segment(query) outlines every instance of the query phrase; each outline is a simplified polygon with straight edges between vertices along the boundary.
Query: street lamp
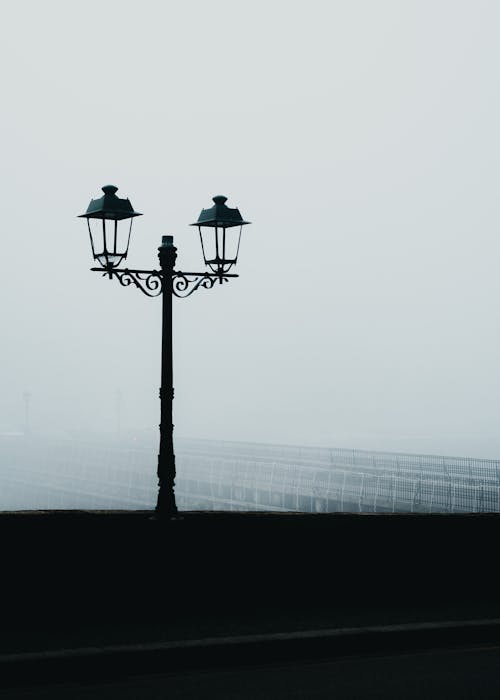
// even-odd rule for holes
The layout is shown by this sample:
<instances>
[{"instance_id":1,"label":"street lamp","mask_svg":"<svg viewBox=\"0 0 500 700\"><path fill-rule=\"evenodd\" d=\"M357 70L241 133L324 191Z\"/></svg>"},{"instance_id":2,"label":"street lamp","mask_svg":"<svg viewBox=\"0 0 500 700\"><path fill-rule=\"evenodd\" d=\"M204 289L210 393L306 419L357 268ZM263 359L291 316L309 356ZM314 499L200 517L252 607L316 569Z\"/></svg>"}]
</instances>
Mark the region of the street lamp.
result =
<instances>
[{"instance_id":1,"label":"street lamp","mask_svg":"<svg viewBox=\"0 0 500 700\"><path fill-rule=\"evenodd\" d=\"M236 264L240 245L242 226L251 222L244 222L238 209L231 209L226 206L227 197L223 196L217 196L213 198L214 206L208 209L203 209L197 221L191 226L198 226L201 245L205 264L217 275L222 283L222 275L228 272ZM233 231L227 232L228 229L239 229L235 236Z\"/></svg>"},{"instance_id":2,"label":"street lamp","mask_svg":"<svg viewBox=\"0 0 500 700\"><path fill-rule=\"evenodd\" d=\"M172 295L184 299L200 288L211 289L217 281L221 284L238 275L229 272L237 263L242 227L250 222L244 221L238 209L229 208L226 204L227 198L223 196L213 197L213 207L202 210L198 219L192 226L198 226L204 262L212 272L185 272L174 270L177 250L173 243L173 236L163 236L158 255L161 270L143 270L120 268L120 263L127 258L130 242L133 219L141 214L135 212L129 200L120 198L116 195L117 187L107 184L102 189L105 195L90 202L86 212L80 216L87 219L93 257L101 265L90 270L102 273L110 279L115 278L125 287L133 285L150 297L162 296L162 342L160 399L161 407L160 432L160 443L158 459L158 473L159 486L156 510L157 515L170 517L177 513L174 489L175 475L175 459L173 443L172 405L174 394L172 352Z\"/></svg>"}]
</instances>

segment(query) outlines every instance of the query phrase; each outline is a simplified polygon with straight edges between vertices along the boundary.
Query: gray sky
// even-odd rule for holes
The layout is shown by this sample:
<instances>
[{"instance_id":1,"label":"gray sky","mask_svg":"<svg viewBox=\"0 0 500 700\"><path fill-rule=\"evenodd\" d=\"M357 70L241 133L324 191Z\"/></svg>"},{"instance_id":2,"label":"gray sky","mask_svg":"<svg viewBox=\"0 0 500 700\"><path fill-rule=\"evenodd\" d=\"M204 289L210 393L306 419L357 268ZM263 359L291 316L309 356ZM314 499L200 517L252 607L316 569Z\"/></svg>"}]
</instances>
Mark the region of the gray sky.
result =
<instances>
[{"instance_id":1,"label":"gray sky","mask_svg":"<svg viewBox=\"0 0 500 700\"><path fill-rule=\"evenodd\" d=\"M22 425L22 392L32 391L33 427L39 430L115 430L115 391L123 392L123 427L139 431L157 426L161 304L88 271L92 261L84 222L75 218L109 181L144 215L136 223L128 265L156 267L156 248L163 234L174 234L181 269L203 269L196 231L188 226L219 192L254 223L244 231L237 281L175 303L175 420L177 435L500 456L500 282L499 127L500 3L482 0L211 1L43 1L4 3L0 34L2 82L1 136L2 250L0 427L13 430Z\"/></svg>"}]
</instances>

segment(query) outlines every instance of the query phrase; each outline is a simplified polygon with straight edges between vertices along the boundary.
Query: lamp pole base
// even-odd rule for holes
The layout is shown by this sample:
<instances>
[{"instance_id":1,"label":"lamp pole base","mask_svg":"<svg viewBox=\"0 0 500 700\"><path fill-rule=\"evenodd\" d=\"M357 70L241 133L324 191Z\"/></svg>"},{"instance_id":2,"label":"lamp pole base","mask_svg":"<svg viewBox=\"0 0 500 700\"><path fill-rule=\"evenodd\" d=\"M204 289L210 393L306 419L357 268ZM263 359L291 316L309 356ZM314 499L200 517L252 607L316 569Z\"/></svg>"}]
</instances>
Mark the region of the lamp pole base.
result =
<instances>
[{"instance_id":1,"label":"lamp pole base","mask_svg":"<svg viewBox=\"0 0 500 700\"><path fill-rule=\"evenodd\" d=\"M161 517L171 517L177 515L178 511L176 504L173 488L168 488L161 485L160 486L157 503L155 511L155 514Z\"/></svg>"}]
</instances>

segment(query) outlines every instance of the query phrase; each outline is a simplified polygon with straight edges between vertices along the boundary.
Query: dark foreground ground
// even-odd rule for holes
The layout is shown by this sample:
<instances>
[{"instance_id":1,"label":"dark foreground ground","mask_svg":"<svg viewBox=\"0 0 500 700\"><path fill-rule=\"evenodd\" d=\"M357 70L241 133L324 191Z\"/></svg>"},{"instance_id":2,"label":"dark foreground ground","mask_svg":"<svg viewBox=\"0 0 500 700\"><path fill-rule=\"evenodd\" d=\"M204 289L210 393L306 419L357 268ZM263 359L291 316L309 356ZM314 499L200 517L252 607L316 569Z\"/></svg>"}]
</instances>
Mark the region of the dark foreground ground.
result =
<instances>
[{"instance_id":1,"label":"dark foreground ground","mask_svg":"<svg viewBox=\"0 0 500 700\"><path fill-rule=\"evenodd\" d=\"M216 698L220 700L287 700L291 698L304 700L333 698L340 700L363 698L391 700L498 699L500 693L499 650L479 648L463 650L442 650L392 655L360 656L313 663L272 665L218 669L196 672L165 673L122 677L97 681L65 682L0 690L2 700L97 700L164 700L199 700L205 698Z\"/></svg>"},{"instance_id":2,"label":"dark foreground ground","mask_svg":"<svg viewBox=\"0 0 500 700\"><path fill-rule=\"evenodd\" d=\"M493 683L500 661L496 645L500 643L500 602L497 568L500 521L499 515L403 515L186 513L178 520L164 523L152 520L150 512L71 512L0 514L2 620L0 646L0 679L7 697L63 697L66 682L66 697L153 697L193 697L324 697L333 682L339 697L418 697L416 679L457 688L446 697L470 697L462 693L473 684L475 697L500 697L499 689ZM259 635L245 647L226 638ZM60 651L85 648L83 662ZM261 636L288 632L292 637L266 640ZM362 635L355 631L368 625L380 630ZM112 645L119 648L114 657L101 654ZM355 629L351 636L334 636L346 628ZM484 621L462 629L463 620ZM374 686L386 689L386 694L376 695ZM434 623L454 622L440 630ZM69 689L76 678L81 690ZM410 626L388 630L394 624Z\"/></svg>"}]
</instances>

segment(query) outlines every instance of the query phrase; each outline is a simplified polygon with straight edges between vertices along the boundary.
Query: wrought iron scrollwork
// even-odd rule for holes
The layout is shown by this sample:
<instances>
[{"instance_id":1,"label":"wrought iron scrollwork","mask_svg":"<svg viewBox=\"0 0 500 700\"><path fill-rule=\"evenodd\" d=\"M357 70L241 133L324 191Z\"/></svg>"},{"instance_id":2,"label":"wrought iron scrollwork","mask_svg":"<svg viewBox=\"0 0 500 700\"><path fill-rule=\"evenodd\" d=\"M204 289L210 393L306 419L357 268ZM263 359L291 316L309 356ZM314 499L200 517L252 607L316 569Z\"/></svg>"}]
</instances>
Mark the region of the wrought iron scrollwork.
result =
<instances>
[{"instance_id":1,"label":"wrought iron scrollwork","mask_svg":"<svg viewBox=\"0 0 500 700\"><path fill-rule=\"evenodd\" d=\"M229 281L226 277L215 275L211 275L208 273L198 274L200 273L190 273L174 272L172 279L172 292L176 297L183 298L190 296L193 293L199 288L212 289L217 281L224 282Z\"/></svg>"},{"instance_id":2,"label":"wrought iron scrollwork","mask_svg":"<svg viewBox=\"0 0 500 700\"><path fill-rule=\"evenodd\" d=\"M116 277L121 285L125 287L133 285L149 297L159 297L166 288L168 277L164 272L155 270L139 270L114 268L109 270L104 270L100 268L92 268L93 271L97 271L110 278ZM220 275L219 274L172 271L171 276L171 291L176 297L183 298L190 296L199 288L212 289L216 283L228 282L230 277L238 277L234 274Z\"/></svg>"},{"instance_id":3,"label":"wrought iron scrollwork","mask_svg":"<svg viewBox=\"0 0 500 700\"><path fill-rule=\"evenodd\" d=\"M150 297L155 297L160 295L163 290L163 277L160 271L142 271L125 269L123 270L116 269L112 271L112 275L116 277L122 286L126 287L132 284L142 291L146 295Z\"/></svg>"}]
</instances>

